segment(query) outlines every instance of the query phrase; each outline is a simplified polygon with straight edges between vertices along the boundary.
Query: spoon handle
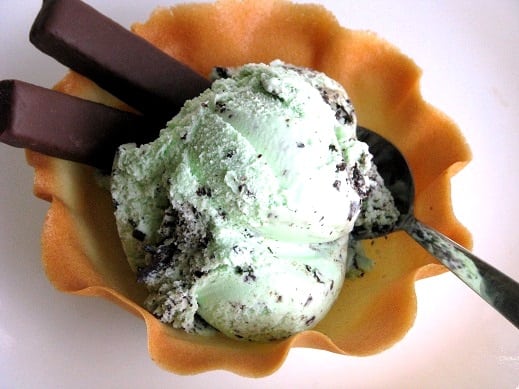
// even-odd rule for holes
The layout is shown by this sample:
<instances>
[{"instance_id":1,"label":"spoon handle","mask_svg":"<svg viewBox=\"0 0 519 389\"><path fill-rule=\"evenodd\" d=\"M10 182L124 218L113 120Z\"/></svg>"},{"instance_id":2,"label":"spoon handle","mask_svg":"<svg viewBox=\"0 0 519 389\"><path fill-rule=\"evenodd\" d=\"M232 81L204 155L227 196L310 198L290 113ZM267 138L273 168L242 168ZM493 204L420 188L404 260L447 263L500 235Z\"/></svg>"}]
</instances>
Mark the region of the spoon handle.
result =
<instances>
[{"instance_id":1,"label":"spoon handle","mask_svg":"<svg viewBox=\"0 0 519 389\"><path fill-rule=\"evenodd\" d=\"M509 277L474 255L458 244L439 232L425 225L412 216L403 227L410 236L430 253L435 256L438 260L512 323L515 327L519 329L519 283Z\"/></svg>"}]
</instances>

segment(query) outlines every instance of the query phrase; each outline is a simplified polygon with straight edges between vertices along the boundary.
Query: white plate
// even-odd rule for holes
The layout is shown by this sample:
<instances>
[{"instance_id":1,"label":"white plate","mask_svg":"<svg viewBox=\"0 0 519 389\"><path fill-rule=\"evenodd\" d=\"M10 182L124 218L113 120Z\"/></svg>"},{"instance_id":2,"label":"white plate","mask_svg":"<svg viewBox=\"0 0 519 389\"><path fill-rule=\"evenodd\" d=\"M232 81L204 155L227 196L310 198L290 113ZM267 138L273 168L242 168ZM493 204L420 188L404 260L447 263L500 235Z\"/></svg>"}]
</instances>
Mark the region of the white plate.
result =
<instances>
[{"instance_id":1,"label":"white plate","mask_svg":"<svg viewBox=\"0 0 519 389\"><path fill-rule=\"evenodd\" d=\"M47 281L40 263L39 236L47 204L32 196L32 172L25 162L23 151L0 144L0 358L0 387L156 387L163 385L198 387L315 387L446 387L517 388L519 384L519 332L449 273L417 284L419 305L416 323L404 340L386 352L367 358L345 357L322 351L299 349L292 350L284 366L270 377L257 380L243 378L227 372L212 372L190 377L177 376L160 370L148 357L144 323L114 305L99 299L80 298L56 292ZM431 2L399 1L331 1L322 1L345 26L375 31L399 47L423 68L422 91L428 100L457 121L473 151L474 159L453 181L453 192L456 215L474 234L474 252L519 280L519 270L516 219L519 215L519 162L516 154L519 147L519 22L519 3L513 0L467 2L446 0ZM48 87L61 77L65 69L32 47L28 41L28 32L42 0L1 0L0 7L0 79L17 78ZM155 5L168 5L173 0L142 0L138 2L89 0L90 4L127 27L133 21L144 20Z\"/></svg>"}]
</instances>

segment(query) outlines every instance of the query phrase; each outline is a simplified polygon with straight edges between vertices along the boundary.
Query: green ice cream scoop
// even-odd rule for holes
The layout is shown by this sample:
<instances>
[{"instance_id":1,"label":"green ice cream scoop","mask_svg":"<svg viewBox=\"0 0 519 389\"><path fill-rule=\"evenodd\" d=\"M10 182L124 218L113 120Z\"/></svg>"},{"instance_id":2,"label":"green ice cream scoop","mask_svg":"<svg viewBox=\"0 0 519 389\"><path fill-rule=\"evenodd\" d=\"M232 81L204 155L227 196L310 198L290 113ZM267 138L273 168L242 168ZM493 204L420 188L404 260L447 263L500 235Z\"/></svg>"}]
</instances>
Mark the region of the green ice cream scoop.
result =
<instances>
[{"instance_id":1,"label":"green ice cream scoop","mask_svg":"<svg viewBox=\"0 0 519 389\"><path fill-rule=\"evenodd\" d=\"M190 332L200 332L205 328L215 328L231 337L262 341L282 338L314 326L328 311L340 290L347 267L348 237L361 210L364 199L376 191L380 200L380 181L374 172L367 146L356 139L356 120L353 109L343 88L324 74L275 61L269 65L251 64L235 69L215 69L216 79L211 88L186 104L177 116L172 119L154 142L139 147L129 144L121 147L114 163L112 178L112 193L120 236L131 265L151 291L145 305L161 320Z\"/></svg>"}]
</instances>

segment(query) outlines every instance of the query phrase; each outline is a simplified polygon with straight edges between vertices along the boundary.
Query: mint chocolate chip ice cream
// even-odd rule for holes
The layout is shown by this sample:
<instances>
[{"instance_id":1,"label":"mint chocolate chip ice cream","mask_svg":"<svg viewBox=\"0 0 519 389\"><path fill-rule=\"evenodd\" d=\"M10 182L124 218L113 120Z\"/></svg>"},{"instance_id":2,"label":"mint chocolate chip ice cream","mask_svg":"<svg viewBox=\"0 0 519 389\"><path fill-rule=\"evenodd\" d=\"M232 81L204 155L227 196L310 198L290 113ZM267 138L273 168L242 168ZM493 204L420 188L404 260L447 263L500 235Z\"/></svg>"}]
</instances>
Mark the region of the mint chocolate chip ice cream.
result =
<instances>
[{"instance_id":1,"label":"mint chocolate chip ice cream","mask_svg":"<svg viewBox=\"0 0 519 389\"><path fill-rule=\"evenodd\" d=\"M365 225L376 224L381 217L387 223L395 222L398 214L372 163L367 145L356 139L356 119L353 108L344 89L324 74L275 61L269 65L251 64L235 69L216 68L213 86L187 103L153 142L139 147L129 143L120 147L112 174L112 191L118 228L125 251L133 268L150 291L145 306L161 320L189 332L201 332L214 328L231 337L259 341L283 338L312 327L326 315L340 290L352 257L348 252L349 234L360 214Z\"/></svg>"}]
</instances>

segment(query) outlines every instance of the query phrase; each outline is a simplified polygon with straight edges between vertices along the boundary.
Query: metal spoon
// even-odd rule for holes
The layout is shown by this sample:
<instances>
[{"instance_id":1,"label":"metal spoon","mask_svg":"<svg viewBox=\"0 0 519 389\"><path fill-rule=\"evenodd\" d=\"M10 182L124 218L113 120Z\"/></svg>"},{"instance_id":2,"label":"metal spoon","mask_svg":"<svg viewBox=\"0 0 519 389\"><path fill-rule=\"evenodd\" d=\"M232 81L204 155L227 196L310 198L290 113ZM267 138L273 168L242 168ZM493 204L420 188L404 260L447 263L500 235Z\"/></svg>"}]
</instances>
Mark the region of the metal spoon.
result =
<instances>
[{"instance_id":1,"label":"metal spoon","mask_svg":"<svg viewBox=\"0 0 519 389\"><path fill-rule=\"evenodd\" d=\"M419 221L415 217L413 213L414 191L414 182L406 160L397 148L384 138L369 129L358 127L357 137L368 144L379 172L383 178L386 187L391 191L400 214L399 219L390 231L376 232L354 229L353 236L358 239L371 239L400 229L406 232L423 247L514 325L519 329L519 284L509 277L477 257L461 246L444 235Z\"/></svg>"}]
</instances>

